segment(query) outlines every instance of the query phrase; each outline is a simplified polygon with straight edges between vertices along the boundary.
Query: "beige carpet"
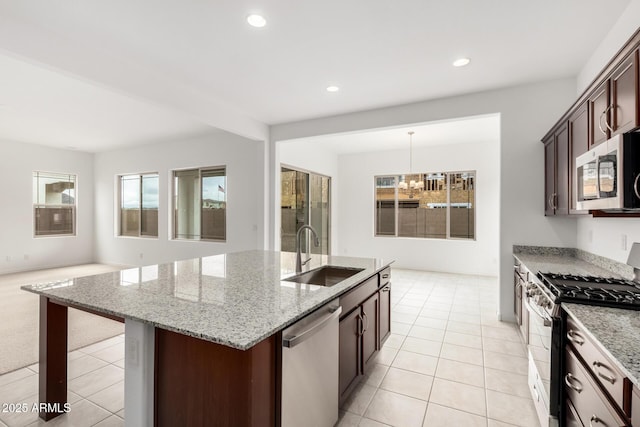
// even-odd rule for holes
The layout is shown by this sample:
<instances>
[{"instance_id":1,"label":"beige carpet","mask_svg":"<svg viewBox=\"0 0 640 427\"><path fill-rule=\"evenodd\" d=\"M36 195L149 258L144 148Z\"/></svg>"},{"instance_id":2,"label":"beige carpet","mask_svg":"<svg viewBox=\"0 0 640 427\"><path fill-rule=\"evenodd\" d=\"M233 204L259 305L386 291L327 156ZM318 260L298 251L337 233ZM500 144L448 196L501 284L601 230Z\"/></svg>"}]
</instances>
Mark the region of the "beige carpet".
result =
<instances>
[{"instance_id":1,"label":"beige carpet","mask_svg":"<svg viewBox=\"0 0 640 427\"><path fill-rule=\"evenodd\" d=\"M86 264L77 266L0 275L0 374L33 364L38 361L39 296L35 294L21 290L21 285L96 274L119 270L123 267L117 266L94 264ZM69 309L68 339L69 351L124 333L124 324L74 309Z\"/></svg>"}]
</instances>

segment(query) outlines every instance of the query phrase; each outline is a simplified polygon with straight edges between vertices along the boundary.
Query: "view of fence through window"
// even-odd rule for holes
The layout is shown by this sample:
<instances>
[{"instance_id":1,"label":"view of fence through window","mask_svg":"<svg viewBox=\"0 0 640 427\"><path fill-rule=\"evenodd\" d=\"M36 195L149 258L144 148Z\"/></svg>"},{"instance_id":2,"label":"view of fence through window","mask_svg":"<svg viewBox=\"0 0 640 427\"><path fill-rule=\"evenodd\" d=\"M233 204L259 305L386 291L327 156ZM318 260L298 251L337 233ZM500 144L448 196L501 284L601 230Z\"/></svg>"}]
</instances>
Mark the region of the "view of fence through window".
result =
<instances>
[{"instance_id":1,"label":"view of fence through window","mask_svg":"<svg viewBox=\"0 0 640 427\"><path fill-rule=\"evenodd\" d=\"M475 171L466 171L462 172L447 172L425 173L375 177L375 235L398 237L475 239Z\"/></svg>"},{"instance_id":2,"label":"view of fence through window","mask_svg":"<svg viewBox=\"0 0 640 427\"><path fill-rule=\"evenodd\" d=\"M68 174L41 172L33 172L34 234L40 236L75 235L76 193L76 175Z\"/></svg>"},{"instance_id":3,"label":"view of fence through window","mask_svg":"<svg viewBox=\"0 0 640 427\"><path fill-rule=\"evenodd\" d=\"M157 173L146 174L126 175L120 177L120 196L121 200L120 209L120 235L125 236L145 236L158 237L158 195L159 177Z\"/></svg>"}]
</instances>

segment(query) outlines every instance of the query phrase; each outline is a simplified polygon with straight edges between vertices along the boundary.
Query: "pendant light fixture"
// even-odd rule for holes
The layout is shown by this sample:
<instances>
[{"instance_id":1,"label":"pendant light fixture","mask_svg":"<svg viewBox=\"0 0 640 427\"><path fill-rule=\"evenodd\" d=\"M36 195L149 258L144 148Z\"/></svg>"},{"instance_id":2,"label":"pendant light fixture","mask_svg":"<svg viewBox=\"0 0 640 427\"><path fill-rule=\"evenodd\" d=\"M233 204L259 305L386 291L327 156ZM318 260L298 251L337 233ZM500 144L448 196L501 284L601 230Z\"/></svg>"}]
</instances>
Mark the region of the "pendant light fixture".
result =
<instances>
[{"instance_id":1,"label":"pendant light fixture","mask_svg":"<svg viewBox=\"0 0 640 427\"><path fill-rule=\"evenodd\" d=\"M421 191L424 187L424 183L421 181L416 182L414 179L410 179L409 185L404 178L398 185L398 189L405 191L405 190L410 189L409 198L414 198L414 190ZM412 138L415 132L411 131L408 132L409 138L409 176L412 177L413 173L413 149ZM407 177L405 175L403 178Z\"/></svg>"}]
</instances>

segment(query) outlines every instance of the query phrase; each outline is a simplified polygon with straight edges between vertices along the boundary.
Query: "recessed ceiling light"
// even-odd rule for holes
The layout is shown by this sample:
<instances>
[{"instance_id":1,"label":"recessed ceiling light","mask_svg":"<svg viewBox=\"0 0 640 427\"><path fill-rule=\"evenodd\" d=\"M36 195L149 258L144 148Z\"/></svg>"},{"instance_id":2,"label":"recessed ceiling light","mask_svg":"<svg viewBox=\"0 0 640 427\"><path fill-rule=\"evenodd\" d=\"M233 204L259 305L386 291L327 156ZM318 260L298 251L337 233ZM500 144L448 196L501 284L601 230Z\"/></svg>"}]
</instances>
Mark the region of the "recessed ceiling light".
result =
<instances>
[{"instance_id":1,"label":"recessed ceiling light","mask_svg":"<svg viewBox=\"0 0 640 427\"><path fill-rule=\"evenodd\" d=\"M329 92L337 92L341 89L337 86L333 85L329 86L325 89Z\"/></svg>"},{"instance_id":2,"label":"recessed ceiling light","mask_svg":"<svg viewBox=\"0 0 640 427\"><path fill-rule=\"evenodd\" d=\"M266 24L266 20L263 16L256 14L252 14L247 16L247 21L251 26L259 28L264 27Z\"/></svg>"},{"instance_id":3,"label":"recessed ceiling light","mask_svg":"<svg viewBox=\"0 0 640 427\"><path fill-rule=\"evenodd\" d=\"M462 67L467 65L470 63L470 59L468 58L459 58L453 62L453 66L458 67Z\"/></svg>"}]
</instances>

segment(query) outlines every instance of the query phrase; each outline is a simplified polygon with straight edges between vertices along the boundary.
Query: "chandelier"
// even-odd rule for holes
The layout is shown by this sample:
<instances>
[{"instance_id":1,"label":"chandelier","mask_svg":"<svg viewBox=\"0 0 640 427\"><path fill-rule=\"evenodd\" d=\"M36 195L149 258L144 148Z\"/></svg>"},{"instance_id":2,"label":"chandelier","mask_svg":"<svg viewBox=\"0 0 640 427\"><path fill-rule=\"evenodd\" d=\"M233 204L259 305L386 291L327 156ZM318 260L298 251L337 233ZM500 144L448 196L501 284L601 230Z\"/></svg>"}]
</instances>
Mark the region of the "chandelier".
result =
<instances>
[{"instance_id":1,"label":"chandelier","mask_svg":"<svg viewBox=\"0 0 640 427\"><path fill-rule=\"evenodd\" d=\"M409 190L409 198L413 198L416 191L422 191L424 188L424 182L421 180L417 181L413 179L410 180L409 184L406 183L405 176L404 174L402 181L398 185L398 189L403 191L403 193ZM409 175L412 176L413 175L412 168L412 158L413 154L412 143L413 131L408 131L409 139Z\"/></svg>"}]
</instances>

